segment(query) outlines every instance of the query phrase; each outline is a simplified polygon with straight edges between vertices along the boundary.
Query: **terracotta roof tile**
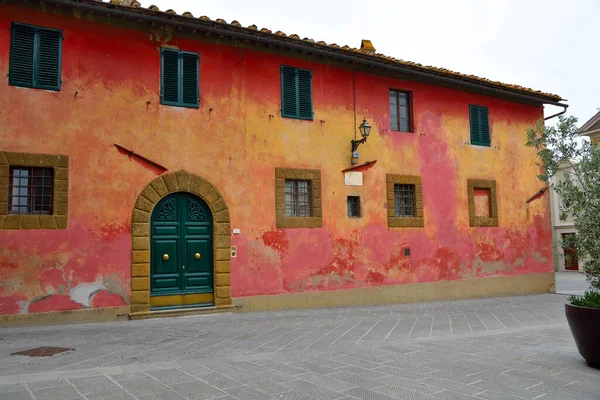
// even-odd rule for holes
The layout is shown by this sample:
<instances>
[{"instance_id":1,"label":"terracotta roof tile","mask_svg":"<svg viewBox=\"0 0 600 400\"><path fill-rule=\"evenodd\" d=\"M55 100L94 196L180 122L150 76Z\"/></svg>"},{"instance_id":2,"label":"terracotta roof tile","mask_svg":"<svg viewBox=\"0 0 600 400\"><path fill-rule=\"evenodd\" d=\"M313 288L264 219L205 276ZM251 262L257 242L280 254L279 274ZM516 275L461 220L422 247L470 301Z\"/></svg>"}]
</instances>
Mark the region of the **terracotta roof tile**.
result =
<instances>
[{"instance_id":1,"label":"terracotta roof tile","mask_svg":"<svg viewBox=\"0 0 600 400\"><path fill-rule=\"evenodd\" d=\"M547 93L518 85L504 83L477 76L470 74L465 74L438 67L431 66L427 66L414 62L406 61L374 52L374 50L362 50L345 46L341 47L335 43L329 44L323 41L318 41L308 38L300 39L299 35L293 34L288 36L282 31L273 32L265 27L259 30L264 34L295 40L300 40L313 46L339 50L339 51L351 53L359 53L363 57L384 62L389 62L417 69L422 71L447 77L455 78L473 83L478 83L484 86L492 86L496 88L505 89L520 92L524 94L532 94L556 101L564 100L559 95ZM110 4L127 7L144 9L140 4L138 0L109 0ZM243 28L239 22L233 20L230 25L224 20L219 18L214 21L220 24L226 24L233 27L257 31L258 29L256 25L251 25L247 28ZM152 5L146 9L155 12L160 12L159 7ZM203 21L212 21L208 17L202 16L197 19ZM163 12L167 14L176 15L175 11L170 9ZM189 12L185 12L181 16L193 18L193 15ZM98 3L107 4L107 2L102 0L94 0Z\"/></svg>"}]
</instances>

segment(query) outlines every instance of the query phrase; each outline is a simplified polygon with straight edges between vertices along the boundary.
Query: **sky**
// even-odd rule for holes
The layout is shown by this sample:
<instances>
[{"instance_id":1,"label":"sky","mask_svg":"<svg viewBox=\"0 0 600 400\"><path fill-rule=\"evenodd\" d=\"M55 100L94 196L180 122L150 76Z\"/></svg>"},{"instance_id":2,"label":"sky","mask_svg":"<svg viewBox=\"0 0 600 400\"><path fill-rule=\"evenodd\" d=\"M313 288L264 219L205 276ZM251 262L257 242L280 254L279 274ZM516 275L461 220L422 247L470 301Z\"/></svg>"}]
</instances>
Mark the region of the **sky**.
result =
<instances>
[{"instance_id":1,"label":"sky","mask_svg":"<svg viewBox=\"0 0 600 400\"><path fill-rule=\"evenodd\" d=\"M361 39L370 39L378 52L401 59L439 67L557 94L566 99L569 106L567 114L577 116L580 127L599 110L600 102L600 0L388 0L305 0L285 3L280 0L141 0L142 6L156 5L162 10L173 9L180 14L188 10L196 17L205 15L213 20L221 18L228 22L236 20L244 26L254 25L284 32L340 45L360 47ZM556 113L560 108L546 106L546 116Z\"/></svg>"}]
</instances>

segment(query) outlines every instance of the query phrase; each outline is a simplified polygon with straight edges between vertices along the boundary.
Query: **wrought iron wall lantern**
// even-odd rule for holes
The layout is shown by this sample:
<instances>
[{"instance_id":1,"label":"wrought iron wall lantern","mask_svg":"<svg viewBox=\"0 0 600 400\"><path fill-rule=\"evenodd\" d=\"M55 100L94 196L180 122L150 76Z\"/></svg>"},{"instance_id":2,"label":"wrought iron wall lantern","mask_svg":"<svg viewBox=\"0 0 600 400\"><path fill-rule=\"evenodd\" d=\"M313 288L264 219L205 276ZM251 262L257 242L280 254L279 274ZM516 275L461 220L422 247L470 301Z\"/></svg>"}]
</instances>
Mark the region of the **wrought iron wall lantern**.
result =
<instances>
[{"instance_id":1,"label":"wrought iron wall lantern","mask_svg":"<svg viewBox=\"0 0 600 400\"><path fill-rule=\"evenodd\" d=\"M352 153L351 164L355 166L358 162L359 157L359 153L357 150L360 144L366 143L368 137L370 133L371 127L367 121L364 118L363 121L359 127L359 129L362 139L356 140L358 139L351 140L352 149Z\"/></svg>"}]
</instances>

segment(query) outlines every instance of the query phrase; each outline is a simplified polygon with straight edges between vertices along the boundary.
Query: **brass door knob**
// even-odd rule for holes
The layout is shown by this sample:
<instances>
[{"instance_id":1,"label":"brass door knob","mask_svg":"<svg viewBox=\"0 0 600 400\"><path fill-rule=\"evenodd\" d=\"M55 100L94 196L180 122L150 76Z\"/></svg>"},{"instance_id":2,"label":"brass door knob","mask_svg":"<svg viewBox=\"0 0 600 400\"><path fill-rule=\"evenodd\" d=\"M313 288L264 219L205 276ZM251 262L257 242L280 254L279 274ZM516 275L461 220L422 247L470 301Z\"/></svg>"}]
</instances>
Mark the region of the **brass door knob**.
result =
<instances>
[{"instance_id":1,"label":"brass door knob","mask_svg":"<svg viewBox=\"0 0 600 400\"><path fill-rule=\"evenodd\" d=\"M182 266L182 269L185 269L185 266Z\"/></svg>"},{"instance_id":2,"label":"brass door knob","mask_svg":"<svg viewBox=\"0 0 600 400\"><path fill-rule=\"evenodd\" d=\"M195 253L195 259L200 259L201 255L200 257L200 253Z\"/></svg>"},{"instance_id":3,"label":"brass door knob","mask_svg":"<svg viewBox=\"0 0 600 400\"><path fill-rule=\"evenodd\" d=\"M163 260L167 261L169 259L169 255L168 254L164 254L162 258L163 258Z\"/></svg>"}]
</instances>

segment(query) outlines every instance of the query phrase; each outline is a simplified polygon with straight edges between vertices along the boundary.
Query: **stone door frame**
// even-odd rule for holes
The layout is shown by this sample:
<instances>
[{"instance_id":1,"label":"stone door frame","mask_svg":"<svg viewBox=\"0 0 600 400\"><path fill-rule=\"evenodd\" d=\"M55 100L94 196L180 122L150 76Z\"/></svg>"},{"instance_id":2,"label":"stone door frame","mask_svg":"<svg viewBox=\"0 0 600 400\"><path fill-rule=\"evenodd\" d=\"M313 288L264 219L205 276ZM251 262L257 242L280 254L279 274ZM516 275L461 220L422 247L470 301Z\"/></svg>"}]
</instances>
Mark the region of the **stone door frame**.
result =
<instances>
[{"instance_id":1,"label":"stone door frame","mask_svg":"<svg viewBox=\"0 0 600 400\"><path fill-rule=\"evenodd\" d=\"M130 315L150 313L150 224L152 212L155 206L163 197L176 192L187 192L199 197L207 203L213 215L214 287L214 301L216 309L232 308L230 276L231 239L230 232L230 216L228 208L223 197L214 185L198 175L192 174L184 170L180 170L176 172L162 175L155 179L147 185L138 197L133 210L131 228L132 251L131 258L131 282Z\"/></svg>"}]
</instances>

